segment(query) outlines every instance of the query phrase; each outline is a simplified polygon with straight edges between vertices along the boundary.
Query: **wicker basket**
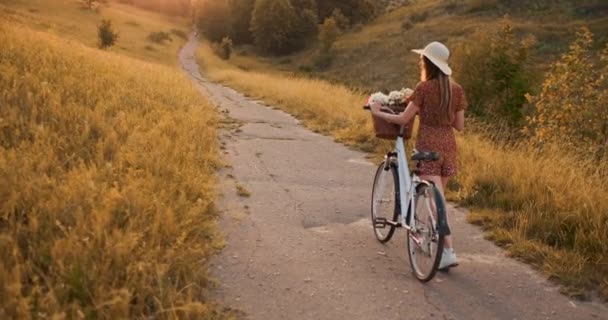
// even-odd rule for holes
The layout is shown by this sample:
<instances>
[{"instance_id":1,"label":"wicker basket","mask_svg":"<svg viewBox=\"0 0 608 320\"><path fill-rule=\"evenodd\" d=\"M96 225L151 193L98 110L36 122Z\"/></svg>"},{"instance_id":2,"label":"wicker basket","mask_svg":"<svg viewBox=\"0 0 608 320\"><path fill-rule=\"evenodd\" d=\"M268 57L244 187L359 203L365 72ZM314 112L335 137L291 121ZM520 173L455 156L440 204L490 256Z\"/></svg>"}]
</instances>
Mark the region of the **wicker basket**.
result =
<instances>
[{"instance_id":1,"label":"wicker basket","mask_svg":"<svg viewBox=\"0 0 608 320\"><path fill-rule=\"evenodd\" d=\"M376 117L372 114L373 123L376 137L382 139L395 140L398 136L400 132L400 126L396 124L390 123L380 118ZM385 106L383 109L388 113L398 114L404 111L405 107L404 105L393 105L389 106ZM410 139L412 135L414 119L412 119L409 123L404 126L404 139Z\"/></svg>"}]
</instances>

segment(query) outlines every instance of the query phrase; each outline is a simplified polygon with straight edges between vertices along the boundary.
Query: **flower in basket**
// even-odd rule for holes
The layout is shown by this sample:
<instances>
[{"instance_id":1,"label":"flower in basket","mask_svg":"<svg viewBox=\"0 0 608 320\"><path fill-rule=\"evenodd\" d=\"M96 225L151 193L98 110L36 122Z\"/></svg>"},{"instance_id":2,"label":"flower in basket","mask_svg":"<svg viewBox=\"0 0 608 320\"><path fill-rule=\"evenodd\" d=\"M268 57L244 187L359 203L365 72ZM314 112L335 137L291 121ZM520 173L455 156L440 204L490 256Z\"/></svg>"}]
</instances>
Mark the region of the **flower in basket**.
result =
<instances>
[{"instance_id":1,"label":"flower in basket","mask_svg":"<svg viewBox=\"0 0 608 320\"><path fill-rule=\"evenodd\" d=\"M413 90L408 88L403 88L402 90L396 91L392 91L387 95L381 92L377 92L371 95L368 101L370 105L377 102L383 105L387 106L404 105L406 100L413 92Z\"/></svg>"},{"instance_id":2,"label":"flower in basket","mask_svg":"<svg viewBox=\"0 0 608 320\"><path fill-rule=\"evenodd\" d=\"M412 89L406 88L401 89L403 90L397 91L391 91L388 96L388 104L391 105L403 105L408 97L412 95L413 91Z\"/></svg>"},{"instance_id":3,"label":"flower in basket","mask_svg":"<svg viewBox=\"0 0 608 320\"><path fill-rule=\"evenodd\" d=\"M381 92L376 92L370 96L368 100L368 104L371 105L375 103L379 103L382 105L388 105L389 101L389 97Z\"/></svg>"}]
</instances>

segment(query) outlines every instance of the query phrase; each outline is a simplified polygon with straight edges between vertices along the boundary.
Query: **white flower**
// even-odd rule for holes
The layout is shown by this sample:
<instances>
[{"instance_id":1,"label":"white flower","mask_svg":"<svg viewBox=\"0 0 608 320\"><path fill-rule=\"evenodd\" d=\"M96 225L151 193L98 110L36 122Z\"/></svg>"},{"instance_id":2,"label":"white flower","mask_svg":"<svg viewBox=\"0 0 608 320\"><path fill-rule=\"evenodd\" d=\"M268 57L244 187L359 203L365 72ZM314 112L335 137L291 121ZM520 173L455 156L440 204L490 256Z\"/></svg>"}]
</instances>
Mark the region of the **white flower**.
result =
<instances>
[{"instance_id":1,"label":"white flower","mask_svg":"<svg viewBox=\"0 0 608 320\"><path fill-rule=\"evenodd\" d=\"M390 98L381 92L376 92L370 96L368 103L371 105L377 102L383 105L389 104L388 103Z\"/></svg>"},{"instance_id":2,"label":"white flower","mask_svg":"<svg viewBox=\"0 0 608 320\"><path fill-rule=\"evenodd\" d=\"M399 91L391 91L388 96L381 92L377 92L371 95L368 102L370 105L374 103L378 102L383 105L392 105L403 104L408 97L413 93L413 90L408 88L404 88Z\"/></svg>"},{"instance_id":3,"label":"white flower","mask_svg":"<svg viewBox=\"0 0 608 320\"><path fill-rule=\"evenodd\" d=\"M399 91L391 91L388 97L389 101L389 104L403 104L408 97L413 93L413 90L408 88L404 88Z\"/></svg>"}]
</instances>

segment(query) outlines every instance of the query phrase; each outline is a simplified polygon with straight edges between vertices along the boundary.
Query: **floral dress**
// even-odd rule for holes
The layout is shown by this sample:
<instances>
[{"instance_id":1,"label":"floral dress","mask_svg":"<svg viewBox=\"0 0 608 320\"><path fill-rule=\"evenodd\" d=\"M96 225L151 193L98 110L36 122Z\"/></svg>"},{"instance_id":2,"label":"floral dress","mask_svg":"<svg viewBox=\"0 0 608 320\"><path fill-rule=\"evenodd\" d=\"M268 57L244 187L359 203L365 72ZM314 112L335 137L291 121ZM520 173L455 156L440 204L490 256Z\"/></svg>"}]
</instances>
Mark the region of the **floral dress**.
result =
<instances>
[{"instance_id":1,"label":"floral dress","mask_svg":"<svg viewBox=\"0 0 608 320\"><path fill-rule=\"evenodd\" d=\"M441 123L440 111L440 106L441 100L439 82L435 79L427 81L420 82L413 93L408 100L413 102L419 107L419 120L420 124L417 137L416 148L419 151L431 151L440 153L440 160L434 162L428 161L424 161L419 164L420 174L433 176L450 177L457 174L457 147L452 125ZM466 109L467 103L462 87L456 83L452 82L452 97L450 105L451 111L455 113L462 110Z\"/></svg>"}]
</instances>

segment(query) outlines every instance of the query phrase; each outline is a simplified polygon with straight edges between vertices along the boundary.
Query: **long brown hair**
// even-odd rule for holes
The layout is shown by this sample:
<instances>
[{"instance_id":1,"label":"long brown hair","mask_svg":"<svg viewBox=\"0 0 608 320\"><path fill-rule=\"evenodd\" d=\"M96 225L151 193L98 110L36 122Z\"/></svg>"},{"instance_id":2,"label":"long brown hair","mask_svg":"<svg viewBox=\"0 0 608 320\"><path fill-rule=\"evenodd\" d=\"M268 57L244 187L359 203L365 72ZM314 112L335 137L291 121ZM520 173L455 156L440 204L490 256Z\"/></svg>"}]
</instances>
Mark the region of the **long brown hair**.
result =
<instances>
[{"instance_id":1,"label":"long brown hair","mask_svg":"<svg viewBox=\"0 0 608 320\"><path fill-rule=\"evenodd\" d=\"M441 124L446 125L450 125L454 121L455 115L451 110L452 90L450 77L444 73L426 57L422 55L423 65L423 72L421 76L423 82L434 79L437 79L439 83L440 93L440 110L442 111L440 114L441 119L440 120Z\"/></svg>"}]
</instances>

